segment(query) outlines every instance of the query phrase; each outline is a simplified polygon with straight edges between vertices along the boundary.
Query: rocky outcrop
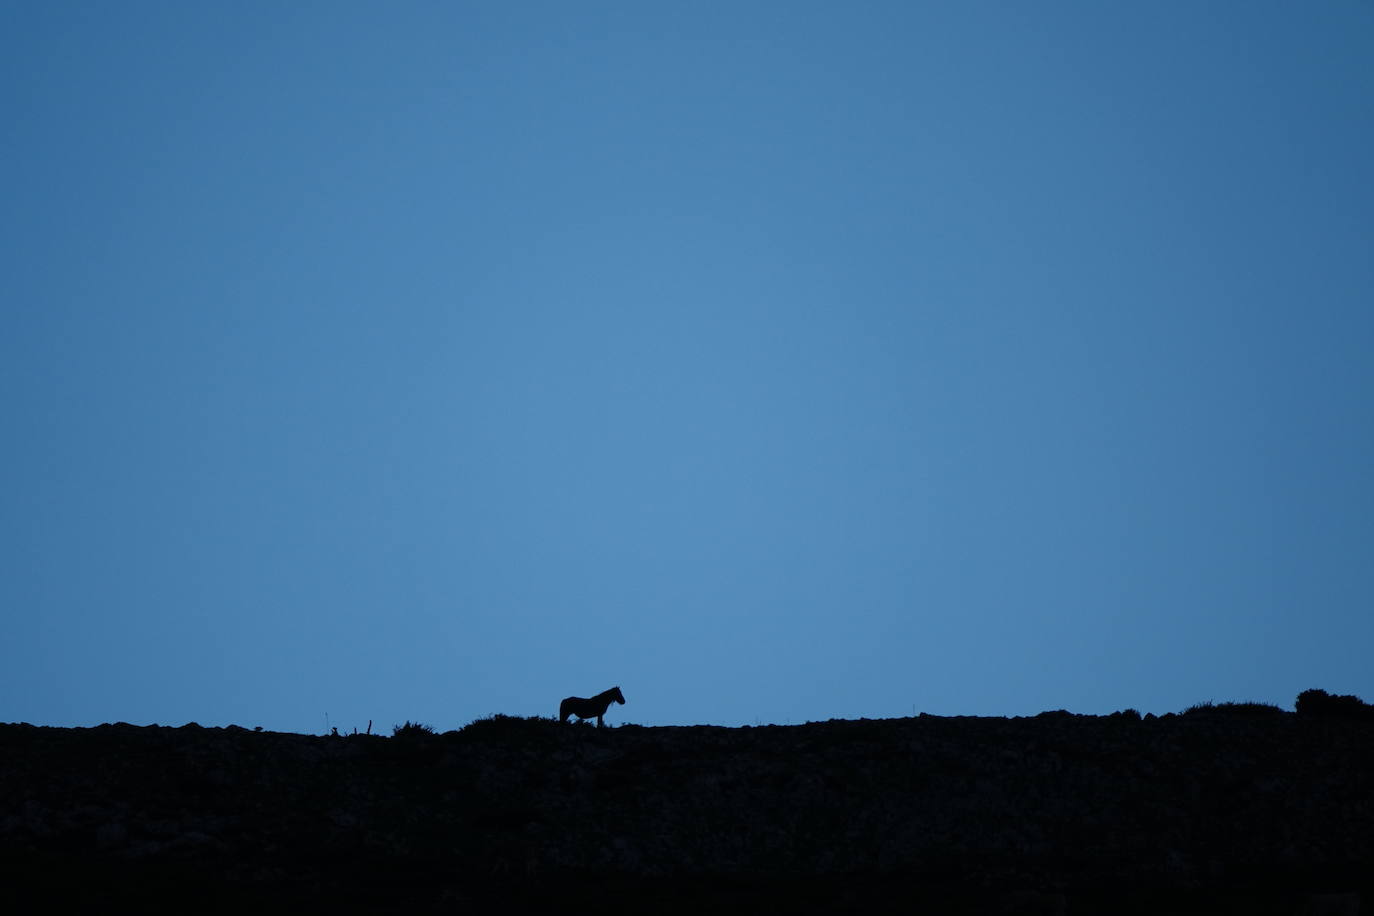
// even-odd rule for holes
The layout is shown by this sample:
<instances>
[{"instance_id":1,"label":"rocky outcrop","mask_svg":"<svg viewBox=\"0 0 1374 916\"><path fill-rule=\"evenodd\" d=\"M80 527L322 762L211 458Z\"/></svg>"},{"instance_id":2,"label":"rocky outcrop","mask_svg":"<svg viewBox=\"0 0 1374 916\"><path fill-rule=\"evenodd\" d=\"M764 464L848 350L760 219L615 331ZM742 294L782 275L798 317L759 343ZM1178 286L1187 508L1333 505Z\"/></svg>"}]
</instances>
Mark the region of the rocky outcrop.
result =
<instances>
[{"instance_id":1,"label":"rocky outcrop","mask_svg":"<svg viewBox=\"0 0 1374 916\"><path fill-rule=\"evenodd\" d=\"M716 900L790 902L791 909L933 903L969 912L1075 912L1089 907L1147 913L1154 899L1176 912L1205 911L1222 896L1254 912L1296 913L1319 899L1367 900L1374 869L1374 726L1364 721L1200 709L1181 716L1077 716L1061 712L1020 719L919 717L747 728L595 727L496 717L444 735L321 737L227 729L103 726L87 730L0 725L0 842L9 886L47 897L133 895L203 893L235 910L261 899L332 902L343 909L456 908L495 899L538 907L580 901L605 912L608 902L676 901L686 912Z\"/></svg>"}]
</instances>

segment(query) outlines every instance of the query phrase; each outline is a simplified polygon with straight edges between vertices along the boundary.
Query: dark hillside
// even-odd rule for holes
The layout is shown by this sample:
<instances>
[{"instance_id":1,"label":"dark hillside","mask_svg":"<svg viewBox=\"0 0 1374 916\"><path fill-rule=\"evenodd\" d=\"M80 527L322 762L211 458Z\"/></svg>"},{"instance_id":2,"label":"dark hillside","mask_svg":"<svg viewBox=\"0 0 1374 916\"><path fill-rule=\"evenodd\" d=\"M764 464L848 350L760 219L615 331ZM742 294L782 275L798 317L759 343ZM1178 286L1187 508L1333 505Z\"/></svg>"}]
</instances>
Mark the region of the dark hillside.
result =
<instances>
[{"instance_id":1,"label":"dark hillside","mask_svg":"<svg viewBox=\"0 0 1374 916\"><path fill-rule=\"evenodd\" d=\"M928 717L751 728L595 727L496 717L444 735L321 737L224 729L106 726L82 730L0 725L0 844L10 902L182 908L231 912L248 906L328 904L338 910L594 909L600 912L698 911L724 903L765 911L889 908L905 912L1196 912L1345 912L1370 897L1374 858L1374 724L1357 717L1307 716L1247 705L1194 708L1185 715L1088 717L1059 712L1018 719Z\"/></svg>"}]
</instances>

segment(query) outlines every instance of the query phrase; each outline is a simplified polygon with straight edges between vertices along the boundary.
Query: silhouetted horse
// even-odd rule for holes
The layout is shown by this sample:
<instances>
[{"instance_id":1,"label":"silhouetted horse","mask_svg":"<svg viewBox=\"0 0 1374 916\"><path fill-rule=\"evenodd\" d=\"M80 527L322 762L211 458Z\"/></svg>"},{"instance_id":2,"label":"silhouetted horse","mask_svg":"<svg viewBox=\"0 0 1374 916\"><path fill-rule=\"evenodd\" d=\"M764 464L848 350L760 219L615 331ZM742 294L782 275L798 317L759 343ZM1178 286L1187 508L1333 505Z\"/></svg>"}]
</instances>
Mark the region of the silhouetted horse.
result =
<instances>
[{"instance_id":1,"label":"silhouetted horse","mask_svg":"<svg viewBox=\"0 0 1374 916\"><path fill-rule=\"evenodd\" d=\"M563 700L560 705L559 716L561 722L566 722L570 715L576 716L583 721L596 716L598 728L604 725L603 716L611 703L615 702L623 705L626 701L618 685L591 698L569 697Z\"/></svg>"}]
</instances>

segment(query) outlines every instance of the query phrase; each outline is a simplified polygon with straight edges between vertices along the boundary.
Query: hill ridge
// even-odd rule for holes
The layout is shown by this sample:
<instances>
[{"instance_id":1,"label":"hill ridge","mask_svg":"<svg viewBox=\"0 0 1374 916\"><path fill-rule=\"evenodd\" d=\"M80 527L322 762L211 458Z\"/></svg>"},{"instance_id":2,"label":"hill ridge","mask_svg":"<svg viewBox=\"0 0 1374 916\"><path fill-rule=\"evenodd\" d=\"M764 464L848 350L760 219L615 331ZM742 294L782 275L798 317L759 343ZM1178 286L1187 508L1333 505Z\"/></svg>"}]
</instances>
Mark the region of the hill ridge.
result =
<instances>
[{"instance_id":1,"label":"hill ridge","mask_svg":"<svg viewBox=\"0 0 1374 916\"><path fill-rule=\"evenodd\" d=\"M1286 712L1198 707L1186 714L1086 716L1059 711L1019 718L922 716L761 726L585 726L497 715L444 734L317 736L223 728L104 725L86 730L0 725L0 852L34 876L58 868L106 875L116 891L130 875L177 873L245 894L297 894L312 900L350 886L349 903L422 905L492 893L529 894L580 878L634 888L680 888L746 882L777 888L900 886L933 894L1047 893L1072 899L1114 888L1198 895L1220 888L1251 888L1264 901L1325 889L1358 887L1374 869L1374 724Z\"/></svg>"}]
</instances>

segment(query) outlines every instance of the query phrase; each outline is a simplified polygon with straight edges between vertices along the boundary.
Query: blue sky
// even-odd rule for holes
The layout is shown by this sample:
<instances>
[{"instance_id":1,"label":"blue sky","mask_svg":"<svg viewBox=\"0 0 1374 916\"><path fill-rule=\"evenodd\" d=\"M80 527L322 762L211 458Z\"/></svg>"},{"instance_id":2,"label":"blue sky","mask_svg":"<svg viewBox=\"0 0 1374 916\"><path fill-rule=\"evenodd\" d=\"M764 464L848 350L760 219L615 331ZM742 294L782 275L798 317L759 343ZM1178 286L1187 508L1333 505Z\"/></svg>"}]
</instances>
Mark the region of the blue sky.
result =
<instances>
[{"instance_id":1,"label":"blue sky","mask_svg":"<svg viewBox=\"0 0 1374 916\"><path fill-rule=\"evenodd\" d=\"M448 729L493 712L552 715L560 698L621 685L629 701L611 721L730 725L906 715L1177 710L1204 700L1291 701L1310 686L1374 698L1374 103L1374 6L1333 3L478 3L6 4L0 12L0 403L7 432L0 509L0 722L245 725L306 732L417 720Z\"/></svg>"}]
</instances>

